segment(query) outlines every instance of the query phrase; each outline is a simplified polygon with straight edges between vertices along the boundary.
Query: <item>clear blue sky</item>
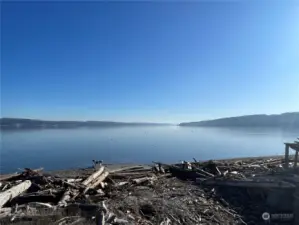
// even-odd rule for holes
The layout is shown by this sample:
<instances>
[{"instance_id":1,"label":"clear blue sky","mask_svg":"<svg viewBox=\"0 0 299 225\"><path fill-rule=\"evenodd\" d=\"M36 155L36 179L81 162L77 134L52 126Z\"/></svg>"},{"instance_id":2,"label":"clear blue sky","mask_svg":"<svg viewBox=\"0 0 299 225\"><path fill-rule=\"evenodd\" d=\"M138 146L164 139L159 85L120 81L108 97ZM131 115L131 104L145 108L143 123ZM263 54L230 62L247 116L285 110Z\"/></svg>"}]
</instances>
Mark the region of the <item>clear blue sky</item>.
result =
<instances>
[{"instance_id":1,"label":"clear blue sky","mask_svg":"<svg viewBox=\"0 0 299 225\"><path fill-rule=\"evenodd\" d=\"M222 1L218 0L183 3L166 2L93 2L85 3L81 2L17 3L4 2L1 6L1 104L2 117L20 117L46 119L141 121L150 121L181 122L247 114L276 113L291 111L299 111L299 1Z\"/></svg>"}]
</instances>

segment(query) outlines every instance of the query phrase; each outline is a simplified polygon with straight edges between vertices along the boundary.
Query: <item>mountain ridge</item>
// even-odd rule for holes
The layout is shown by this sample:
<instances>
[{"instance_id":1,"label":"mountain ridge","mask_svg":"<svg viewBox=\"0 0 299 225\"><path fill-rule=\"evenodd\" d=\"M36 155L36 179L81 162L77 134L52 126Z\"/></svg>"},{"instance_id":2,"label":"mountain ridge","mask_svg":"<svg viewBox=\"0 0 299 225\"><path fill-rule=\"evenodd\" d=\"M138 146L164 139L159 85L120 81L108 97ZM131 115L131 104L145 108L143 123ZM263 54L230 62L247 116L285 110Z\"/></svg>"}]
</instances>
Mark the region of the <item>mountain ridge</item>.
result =
<instances>
[{"instance_id":1,"label":"mountain ridge","mask_svg":"<svg viewBox=\"0 0 299 225\"><path fill-rule=\"evenodd\" d=\"M265 114L247 115L231 117L221 118L212 120L208 120L192 122L188 122L180 123L179 126L191 126L214 127L234 127L238 126L247 127L299 127L299 112L286 112L288 113L277 114L273 114L269 115Z\"/></svg>"}]
</instances>

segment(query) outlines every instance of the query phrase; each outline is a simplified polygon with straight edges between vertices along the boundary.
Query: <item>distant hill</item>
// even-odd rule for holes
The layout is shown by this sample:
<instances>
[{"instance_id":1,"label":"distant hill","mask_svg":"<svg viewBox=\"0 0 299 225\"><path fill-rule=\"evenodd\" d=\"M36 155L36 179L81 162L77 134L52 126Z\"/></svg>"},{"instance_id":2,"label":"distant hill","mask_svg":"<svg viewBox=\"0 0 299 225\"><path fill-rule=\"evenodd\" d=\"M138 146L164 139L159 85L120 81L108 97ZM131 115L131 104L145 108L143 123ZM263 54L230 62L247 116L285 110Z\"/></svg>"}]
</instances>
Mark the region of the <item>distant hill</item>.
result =
<instances>
[{"instance_id":1,"label":"distant hill","mask_svg":"<svg viewBox=\"0 0 299 225\"><path fill-rule=\"evenodd\" d=\"M154 123L127 123L123 122L101 121L51 121L39 120L31 119L9 118L0 118L0 128L3 129L13 129L40 128L70 128L91 127L107 127L128 126L157 126L168 125L170 124Z\"/></svg>"},{"instance_id":2,"label":"distant hill","mask_svg":"<svg viewBox=\"0 0 299 225\"><path fill-rule=\"evenodd\" d=\"M178 124L181 126L193 126L216 127L276 127L295 128L299 128L299 112L293 112L291 113L285 113L277 115L250 115L235 117L224 118L197 122L192 122Z\"/></svg>"}]
</instances>

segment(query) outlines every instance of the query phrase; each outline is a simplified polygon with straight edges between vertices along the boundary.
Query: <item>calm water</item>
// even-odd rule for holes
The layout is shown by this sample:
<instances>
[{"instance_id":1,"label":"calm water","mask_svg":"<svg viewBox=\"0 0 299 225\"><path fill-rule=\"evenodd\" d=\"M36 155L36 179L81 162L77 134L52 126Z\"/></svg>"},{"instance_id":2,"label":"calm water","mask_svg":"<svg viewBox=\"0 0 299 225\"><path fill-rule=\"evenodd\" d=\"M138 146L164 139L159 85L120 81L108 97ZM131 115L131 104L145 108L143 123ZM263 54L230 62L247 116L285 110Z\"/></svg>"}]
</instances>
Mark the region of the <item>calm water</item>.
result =
<instances>
[{"instance_id":1,"label":"calm water","mask_svg":"<svg viewBox=\"0 0 299 225\"><path fill-rule=\"evenodd\" d=\"M283 154L284 148L283 141L292 141L299 136L299 131L274 129L244 129L236 128L232 129L224 128L193 128L170 126L165 127L131 127L113 128L85 129L63 129L4 131L1 134L1 159L0 164L1 168L1 172L16 172L17 168L32 167L30 168L43 167L46 169L61 169L73 167L82 167L91 166L92 159L104 160L107 163L149 163L153 160L157 160L165 162L176 162L180 160L190 160L194 157L199 160L204 160L214 158L221 158L255 156Z\"/></svg>"}]
</instances>

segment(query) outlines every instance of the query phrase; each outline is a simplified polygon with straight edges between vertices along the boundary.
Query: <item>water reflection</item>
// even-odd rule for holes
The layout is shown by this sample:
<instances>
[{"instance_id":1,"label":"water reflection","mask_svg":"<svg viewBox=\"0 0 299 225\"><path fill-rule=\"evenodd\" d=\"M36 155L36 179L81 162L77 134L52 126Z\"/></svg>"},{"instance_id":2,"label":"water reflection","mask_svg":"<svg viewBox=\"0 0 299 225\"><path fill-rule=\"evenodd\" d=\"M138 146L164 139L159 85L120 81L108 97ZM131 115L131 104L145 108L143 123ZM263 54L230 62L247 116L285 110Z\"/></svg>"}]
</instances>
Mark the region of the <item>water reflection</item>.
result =
<instances>
[{"instance_id":1,"label":"water reflection","mask_svg":"<svg viewBox=\"0 0 299 225\"><path fill-rule=\"evenodd\" d=\"M204 160L214 158L221 158L255 156L282 154L284 150L283 142L292 141L298 136L299 130L295 130L262 128L200 128L190 127L164 126L162 127L122 127L59 129L51 129L7 130L1 131L2 140L1 143L1 172L7 172L14 171L20 167L38 167L42 166L48 169L59 169L73 167L83 167L91 165L91 159L101 159L105 162L118 163L127 163L131 162L146 163L151 163L152 160L158 160L166 162L176 162L183 159L190 160L194 157L200 160Z\"/></svg>"}]
</instances>

